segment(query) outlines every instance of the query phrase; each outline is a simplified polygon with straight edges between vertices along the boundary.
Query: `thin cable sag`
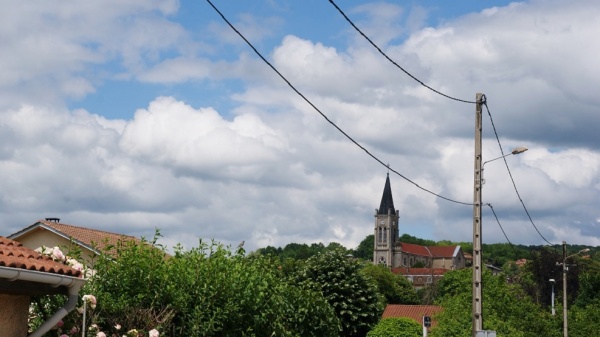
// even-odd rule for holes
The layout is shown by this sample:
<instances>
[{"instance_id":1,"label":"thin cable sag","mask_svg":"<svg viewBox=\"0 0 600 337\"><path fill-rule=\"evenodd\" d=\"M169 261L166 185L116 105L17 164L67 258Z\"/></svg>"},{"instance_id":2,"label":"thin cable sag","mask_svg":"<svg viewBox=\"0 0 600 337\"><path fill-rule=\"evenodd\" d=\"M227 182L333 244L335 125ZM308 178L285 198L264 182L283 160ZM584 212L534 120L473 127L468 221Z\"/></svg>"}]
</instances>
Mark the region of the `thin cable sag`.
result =
<instances>
[{"instance_id":1,"label":"thin cable sag","mask_svg":"<svg viewBox=\"0 0 600 337\"><path fill-rule=\"evenodd\" d=\"M328 0L338 11L355 30L361 35L382 55L389 61L411 78L426 88L440 95L455 101L472 104L476 104L476 101L465 100L453 97L443 93L427 85L409 72L393 60L363 32L356 26L353 22L337 5L333 0Z\"/></svg>"},{"instance_id":2,"label":"thin cable sag","mask_svg":"<svg viewBox=\"0 0 600 337\"><path fill-rule=\"evenodd\" d=\"M333 122L319 109L284 77L240 32L228 20L216 7L210 0L206 0L211 6L221 17L246 43L256 54L259 57L295 92L324 118L328 122L353 143L361 149L377 162L386 167L391 171L418 188L437 197L454 203L473 206L473 204L459 201L448 198L422 187L415 182L406 177L390 167L377 157L369 152L366 148L361 145L339 127Z\"/></svg>"},{"instance_id":3,"label":"thin cable sag","mask_svg":"<svg viewBox=\"0 0 600 337\"><path fill-rule=\"evenodd\" d=\"M515 248L511 242L508 238L499 220L493 207L490 203L486 203L485 205L489 206L503 234L516 256L518 254Z\"/></svg>"},{"instance_id":4,"label":"thin cable sag","mask_svg":"<svg viewBox=\"0 0 600 337\"><path fill-rule=\"evenodd\" d=\"M503 157L504 162L506 167L512 183L519 200L523 207L528 217L530 222L543 240L550 245L552 245L541 233L533 221L531 216L522 199L518 190L507 162L506 157ZM485 106L489 116L493 130L501 152L502 156L504 156L504 152L502 147L500 141L493 119L489 108L487 102L484 95L482 104Z\"/></svg>"}]
</instances>

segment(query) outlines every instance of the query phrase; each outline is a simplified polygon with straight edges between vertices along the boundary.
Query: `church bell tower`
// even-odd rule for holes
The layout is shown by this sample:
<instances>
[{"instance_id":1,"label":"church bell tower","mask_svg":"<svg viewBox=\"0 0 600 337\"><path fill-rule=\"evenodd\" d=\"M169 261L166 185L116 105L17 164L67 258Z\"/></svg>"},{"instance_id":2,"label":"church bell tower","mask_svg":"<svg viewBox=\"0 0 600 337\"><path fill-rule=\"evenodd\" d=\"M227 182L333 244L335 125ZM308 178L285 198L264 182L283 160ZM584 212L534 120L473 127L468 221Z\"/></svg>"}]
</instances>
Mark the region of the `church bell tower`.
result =
<instances>
[{"instance_id":1,"label":"church bell tower","mask_svg":"<svg viewBox=\"0 0 600 337\"><path fill-rule=\"evenodd\" d=\"M398 240L399 233L398 228L399 212L395 209L392 195L390 181L388 172L379 209L375 209L374 243L374 249L373 262L376 264L382 264L389 267L394 267L396 241Z\"/></svg>"}]
</instances>

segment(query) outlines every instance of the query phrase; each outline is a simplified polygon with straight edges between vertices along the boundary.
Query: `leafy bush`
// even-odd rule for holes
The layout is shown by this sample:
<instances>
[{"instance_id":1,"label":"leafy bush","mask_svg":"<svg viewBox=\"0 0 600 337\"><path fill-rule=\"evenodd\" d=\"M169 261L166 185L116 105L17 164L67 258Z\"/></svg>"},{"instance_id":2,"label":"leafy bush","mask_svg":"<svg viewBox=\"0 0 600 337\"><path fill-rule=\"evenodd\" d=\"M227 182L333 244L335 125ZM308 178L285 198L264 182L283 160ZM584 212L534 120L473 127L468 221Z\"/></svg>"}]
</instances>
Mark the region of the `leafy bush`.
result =
<instances>
[{"instance_id":1,"label":"leafy bush","mask_svg":"<svg viewBox=\"0 0 600 337\"><path fill-rule=\"evenodd\" d=\"M208 244L200 242L199 246L185 252L182 247L176 247L174 256L168 256L162 248L154 243L121 243L116 248L116 258L103 257L95 264L96 273L89 290L97 296L98 304L94 319L103 332L116 333L115 325L120 324L122 331L134 328L143 333L155 328L164 336L336 336L339 330L339 322L333 310L321 293L300 287L288 282L272 259L262 256L247 258L241 249L234 253L216 242Z\"/></svg>"},{"instance_id":2,"label":"leafy bush","mask_svg":"<svg viewBox=\"0 0 600 337\"><path fill-rule=\"evenodd\" d=\"M419 304L419 298L411 283L403 276L392 273L389 268L381 265L376 265L369 263L364 265L362 272L367 275L376 282L379 293L384 296L387 304Z\"/></svg>"},{"instance_id":3,"label":"leafy bush","mask_svg":"<svg viewBox=\"0 0 600 337\"><path fill-rule=\"evenodd\" d=\"M422 336L423 331L421 325L415 321L411 319L407 318L385 318L380 321L367 335L367 337L418 337Z\"/></svg>"},{"instance_id":4,"label":"leafy bush","mask_svg":"<svg viewBox=\"0 0 600 337\"><path fill-rule=\"evenodd\" d=\"M336 250L317 255L308 259L305 266L298 271L297 279L308 289L321 292L325 298L334 309L337 316L341 323L341 336L364 336L378 322L383 309L383 301L378 292L374 281L361 272L361 265L356 259L348 258L344 251Z\"/></svg>"}]
</instances>

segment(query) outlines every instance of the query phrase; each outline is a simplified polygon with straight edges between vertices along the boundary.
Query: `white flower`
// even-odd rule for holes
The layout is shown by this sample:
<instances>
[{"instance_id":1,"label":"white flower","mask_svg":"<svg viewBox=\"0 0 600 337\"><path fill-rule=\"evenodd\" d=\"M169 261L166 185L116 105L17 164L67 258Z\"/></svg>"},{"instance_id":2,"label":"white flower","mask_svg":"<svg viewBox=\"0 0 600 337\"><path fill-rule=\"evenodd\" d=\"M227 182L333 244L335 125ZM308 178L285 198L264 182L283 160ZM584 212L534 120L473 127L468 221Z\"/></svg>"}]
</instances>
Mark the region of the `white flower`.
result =
<instances>
[{"instance_id":1,"label":"white flower","mask_svg":"<svg viewBox=\"0 0 600 337\"><path fill-rule=\"evenodd\" d=\"M51 255L54 260L63 261L65 260L65 256L59 248L60 247L54 247L52 250L52 251Z\"/></svg>"},{"instance_id":2,"label":"white flower","mask_svg":"<svg viewBox=\"0 0 600 337\"><path fill-rule=\"evenodd\" d=\"M83 297L83 301L87 302L93 310L94 308L95 310L97 302L95 296L93 295L84 295Z\"/></svg>"},{"instance_id":3,"label":"white flower","mask_svg":"<svg viewBox=\"0 0 600 337\"><path fill-rule=\"evenodd\" d=\"M155 329L153 329L149 331L149 337L159 337L159 332Z\"/></svg>"}]
</instances>

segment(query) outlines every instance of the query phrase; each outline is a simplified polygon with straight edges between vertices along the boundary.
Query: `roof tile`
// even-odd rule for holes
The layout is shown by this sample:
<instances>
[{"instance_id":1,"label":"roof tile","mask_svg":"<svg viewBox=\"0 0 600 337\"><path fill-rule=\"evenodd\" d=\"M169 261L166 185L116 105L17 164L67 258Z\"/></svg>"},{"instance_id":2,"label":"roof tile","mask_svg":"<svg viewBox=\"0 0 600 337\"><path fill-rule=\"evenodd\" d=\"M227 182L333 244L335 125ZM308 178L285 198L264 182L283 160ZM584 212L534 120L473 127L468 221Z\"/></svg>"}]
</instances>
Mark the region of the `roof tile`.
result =
<instances>
[{"instance_id":1,"label":"roof tile","mask_svg":"<svg viewBox=\"0 0 600 337\"><path fill-rule=\"evenodd\" d=\"M55 261L50 257L41 254L24 246L20 243L2 236L0 236L0 266L44 272L69 276L78 277L82 274L80 271L72 268L59 262Z\"/></svg>"},{"instance_id":2,"label":"roof tile","mask_svg":"<svg viewBox=\"0 0 600 337\"><path fill-rule=\"evenodd\" d=\"M38 222L66 235L90 247L97 249L101 252L105 250L109 245L115 246L120 241L133 241L137 243L141 241L137 238L131 236L93 229L81 227L45 220L40 220ZM110 253L114 253L114 248L109 250Z\"/></svg>"},{"instance_id":3,"label":"roof tile","mask_svg":"<svg viewBox=\"0 0 600 337\"><path fill-rule=\"evenodd\" d=\"M435 319L434 320L434 315L442 311L442 307L438 306L430 305L406 305L388 304L385 309L382 315L382 318L399 317L405 317L410 318L418 322L418 323L422 323L422 316L428 316L432 317L432 326L435 326L437 323Z\"/></svg>"}]
</instances>

